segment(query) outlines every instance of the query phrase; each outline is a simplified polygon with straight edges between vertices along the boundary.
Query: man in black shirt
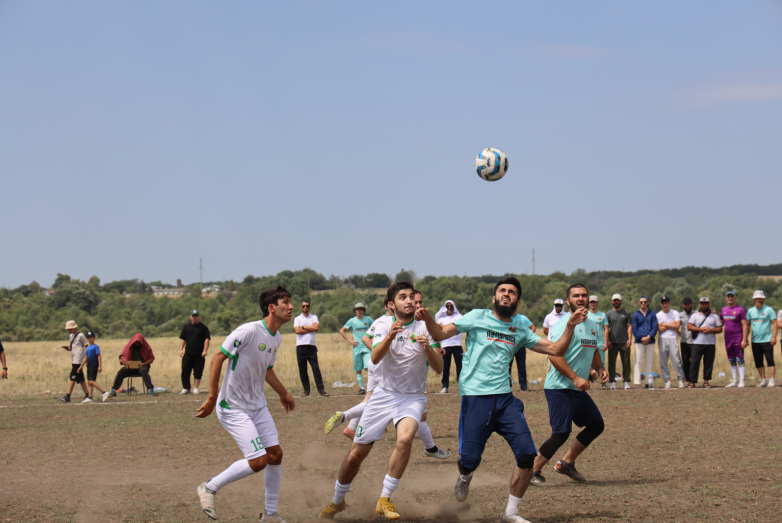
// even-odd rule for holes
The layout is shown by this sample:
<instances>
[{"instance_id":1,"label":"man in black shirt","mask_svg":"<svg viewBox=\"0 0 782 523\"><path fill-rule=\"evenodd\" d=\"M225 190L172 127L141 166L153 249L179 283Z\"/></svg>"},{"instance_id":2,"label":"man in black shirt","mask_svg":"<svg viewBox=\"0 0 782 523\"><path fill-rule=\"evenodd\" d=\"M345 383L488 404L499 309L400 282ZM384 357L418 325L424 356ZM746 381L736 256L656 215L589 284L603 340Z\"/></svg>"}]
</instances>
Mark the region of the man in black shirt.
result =
<instances>
[{"instance_id":1,"label":"man in black shirt","mask_svg":"<svg viewBox=\"0 0 782 523\"><path fill-rule=\"evenodd\" d=\"M200 316L198 310L193 310L190 317L190 323L186 324L183 328L180 335L180 345L179 354L182 359L182 372L181 376L183 389L179 394L186 394L191 392L190 383L190 374L192 370L194 381L194 386L192 390L192 394L199 394L198 388L200 384L211 337L210 332L207 326L200 322Z\"/></svg>"}]
</instances>

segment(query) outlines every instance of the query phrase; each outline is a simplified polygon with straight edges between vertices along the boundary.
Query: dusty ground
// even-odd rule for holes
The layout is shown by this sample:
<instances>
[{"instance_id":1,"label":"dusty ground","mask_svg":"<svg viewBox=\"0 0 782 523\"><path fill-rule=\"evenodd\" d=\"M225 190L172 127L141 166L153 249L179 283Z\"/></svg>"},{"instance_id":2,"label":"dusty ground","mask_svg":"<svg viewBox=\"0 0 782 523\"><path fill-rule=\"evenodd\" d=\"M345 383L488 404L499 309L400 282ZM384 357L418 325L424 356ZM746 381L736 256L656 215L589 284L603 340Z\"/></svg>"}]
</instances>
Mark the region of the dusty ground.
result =
<instances>
[{"instance_id":1,"label":"dusty ground","mask_svg":"<svg viewBox=\"0 0 782 523\"><path fill-rule=\"evenodd\" d=\"M777 427L782 416L782 389L717 389L591 392L606 419L606 431L581 458L578 469L591 481L579 486L547 469L551 488L530 488L521 505L521 514L536 523L558 523L584 521L716 521L779 522L782 476L777 462L782 454L782 437ZM0 522L206 522L195 497L195 486L241 457L235 444L214 416L202 421L192 416L202 397L165 395L152 399L138 395L105 403L64 405L46 397L30 395L0 398ZM340 434L323 435L323 423L333 411L354 405L359 398L353 395L297 399L296 411L285 416L274 393L269 400L285 449L280 512L289 522L310 521L330 499L337 470L350 443ZM507 500L507 484L513 464L511 452L502 438L492 437L466 503L457 503L452 496L456 475L455 456L444 463L424 457L420 439L415 442L411 462L394 499L405 521L498 521ZM395 437L391 431L366 461L348 497L349 509L336 518L342 521L379 521L373 510ZM260 474L234 483L218 493L217 505L220 521L256 521L263 506L263 478ZM457 395L429 394L429 420L437 443L457 454ZM519 394L525 402L533 435L538 446L548 437L549 429L545 396L539 391Z\"/></svg>"}]
</instances>

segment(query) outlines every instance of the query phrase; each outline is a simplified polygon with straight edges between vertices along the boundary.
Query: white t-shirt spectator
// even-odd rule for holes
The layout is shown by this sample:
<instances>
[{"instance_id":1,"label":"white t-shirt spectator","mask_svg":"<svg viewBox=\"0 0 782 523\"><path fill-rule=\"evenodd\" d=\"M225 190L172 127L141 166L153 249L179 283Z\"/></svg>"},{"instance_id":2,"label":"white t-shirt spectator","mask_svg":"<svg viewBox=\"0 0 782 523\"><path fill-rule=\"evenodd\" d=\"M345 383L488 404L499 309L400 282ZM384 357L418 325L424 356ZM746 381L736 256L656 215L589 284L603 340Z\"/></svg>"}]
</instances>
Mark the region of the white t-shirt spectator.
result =
<instances>
[{"instance_id":1,"label":"white t-shirt spectator","mask_svg":"<svg viewBox=\"0 0 782 523\"><path fill-rule=\"evenodd\" d=\"M678 311L671 309L667 314L661 311L656 314L658 323L673 323L677 321L681 321ZM660 334L660 337L665 338L677 338L677 330L668 329Z\"/></svg>"},{"instance_id":2,"label":"white t-shirt spectator","mask_svg":"<svg viewBox=\"0 0 782 523\"><path fill-rule=\"evenodd\" d=\"M548 339L551 340L551 330L553 327L566 313L563 306L563 311L560 313L552 312L548 314L545 318L543 323L543 327L549 329Z\"/></svg>"},{"instance_id":3,"label":"white t-shirt spectator","mask_svg":"<svg viewBox=\"0 0 782 523\"><path fill-rule=\"evenodd\" d=\"M294 327L303 327L310 326L315 323L318 323L318 319L316 315L310 314L306 317L302 314L294 318ZM315 332L310 332L302 335L296 333L296 345L315 345Z\"/></svg>"},{"instance_id":4,"label":"white t-shirt spectator","mask_svg":"<svg viewBox=\"0 0 782 523\"><path fill-rule=\"evenodd\" d=\"M461 346L462 342L462 337L461 333L456 335L441 342L442 347L446 347ZM455 313L449 316L447 314L438 319L437 323L441 325L447 325L453 323L462 317L462 314Z\"/></svg>"},{"instance_id":5,"label":"white t-shirt spectator","mask_svg":"<svg viewBox=\"0 0 782 523\"><path fill-rule=\"evenodd\" d=\"M698 327L715 328L721 326L722 323L717 313L713 312L706 319L703 313L696 311L698 312L693 312L689 319L689 323ZM707 345L716 345L716 334L706 334L701 332L697 332L697 337L693 339L692 344Z\"/></svg>"}]
</instances>

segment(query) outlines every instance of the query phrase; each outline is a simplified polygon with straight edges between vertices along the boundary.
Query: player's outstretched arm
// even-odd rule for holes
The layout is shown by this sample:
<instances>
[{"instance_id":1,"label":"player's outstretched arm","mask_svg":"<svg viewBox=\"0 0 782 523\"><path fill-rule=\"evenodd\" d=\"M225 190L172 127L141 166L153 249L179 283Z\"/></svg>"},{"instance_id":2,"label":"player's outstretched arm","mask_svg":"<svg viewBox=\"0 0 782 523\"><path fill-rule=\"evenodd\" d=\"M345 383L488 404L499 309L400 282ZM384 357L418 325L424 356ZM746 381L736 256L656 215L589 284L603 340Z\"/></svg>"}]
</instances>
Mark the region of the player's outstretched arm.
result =
<instances>
[{"instance_id":1,"label":"player's outstretched arm","mask_svg":"<svg viewBox=\"0 0 782 523\"><path fill-rule=\"evenodd\" d=\"M273 369L269 368L267 371L265 380L279 396L284 410L287 413L295 409L295 403L292 397L277 376Z\"/></svg>"},{"instance_id":2,"label":"player's outstretched arm","mask_svg":"<svg viewBox=\"0 0 782 523\"><path fill-rule=\"evenodd\" d=\"M415 311L415 319L419 321L424 321L431 337L436 341L441 341L457 335L460 333L454 324L443 325L436 323L434 319L426 308L422 308Z\"/></svg>"},{"instance_id":3,"label":"player's outstretched arm","mask_svg":"<svg viewBox=\"0 0 782 523\"><path fill-rule=\"evenodd\" d=\"M563 356L565 353L571 341L576 326L586 320L587 316L587 308L579 307L577 311L571 314L567 322L566 328L561 337L556 342L552 342L545 338L541 338L537 344L530 348L532 351L553 356Z\"/></svg>"},{"instance_id":4,"label":"player's outstretched arm","mask_svg":"<svg viewBox=\"0 0 782 523\"><path fill-rule=\"evenodd\" d=\"M558 356L549 356L549 359L553 367L561 374L572 381L577 388L581 391L586 391L589 387L589 382L578 376L568 365L564 357Z\"/></svg>"},{"instance_id":5,"label":"player's outstretched arm","mask_svg":"<svg viewBox=\"0 0 782 523\"><path fill-rule=\"evenodd\" d=\"M209 394L206 400L197 411L196 417L204 418L210 415L215 408L219 391L219 383L223 365L228 358L222 351L218 351L213 356L210 363L209 388Z\"/></svg>"}]
</instances>

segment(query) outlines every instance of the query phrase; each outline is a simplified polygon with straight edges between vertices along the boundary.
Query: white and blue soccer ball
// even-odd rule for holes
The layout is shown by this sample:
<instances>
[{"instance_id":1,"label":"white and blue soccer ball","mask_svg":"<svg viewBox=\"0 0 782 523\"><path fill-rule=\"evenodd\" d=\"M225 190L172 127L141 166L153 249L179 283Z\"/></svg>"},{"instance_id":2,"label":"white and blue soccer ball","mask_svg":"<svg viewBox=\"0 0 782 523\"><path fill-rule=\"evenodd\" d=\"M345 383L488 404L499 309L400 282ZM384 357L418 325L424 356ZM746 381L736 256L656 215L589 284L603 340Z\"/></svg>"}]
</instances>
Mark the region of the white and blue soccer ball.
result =
<instances>
[{"instance_id":1,"label":"white and blue soccer ball","mask_svg":"<svg viewBox=\"0 0 782 523\"><path fill-rule=\"evenodd\" d=\"M475 166L478 176L487 181L496 181L502 178L506 173L508 169L508 160L505 154L500 150L493 148L487 148L480 152L475 161Z\"/></svg>"}]
</instances>

